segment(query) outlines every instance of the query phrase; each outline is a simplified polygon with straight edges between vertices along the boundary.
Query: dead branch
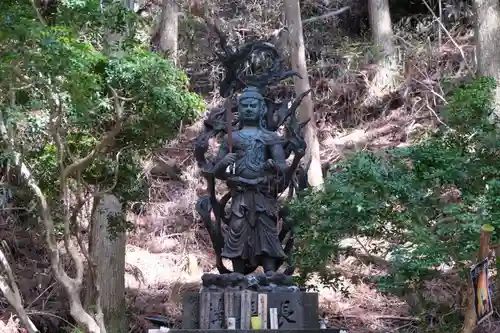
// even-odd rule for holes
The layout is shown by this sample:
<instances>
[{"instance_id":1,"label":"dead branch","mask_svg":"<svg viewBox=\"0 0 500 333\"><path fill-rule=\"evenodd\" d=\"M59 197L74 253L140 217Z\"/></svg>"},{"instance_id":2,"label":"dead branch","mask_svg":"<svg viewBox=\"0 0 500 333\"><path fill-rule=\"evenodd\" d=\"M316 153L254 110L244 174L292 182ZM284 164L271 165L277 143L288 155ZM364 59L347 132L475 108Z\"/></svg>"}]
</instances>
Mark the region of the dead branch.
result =
<instances>
[{"instance_id":1,"label":"dead branch","mask_svg":"<svg viewBox=\"0 0 500 333\"><path fill-rule=\"evenodd\" d=\"M331 17L338 15L350 9L350 7L349 6L345 6L338 10L331 12L318 16L313 17L303 20L302 21L302 25L306 24Z\"/></svg>"},{"instance_id":2,"label":"dead branch","mask_svg":"<svg viewBox=\"0 0 500 333\"><path fill-rule=\"evenodd\" d=\"M395 132L400 128L403 127L404 119L393 123L389 123L379 128L369 130L365 130L359 129L352 132L344 136L338 137L334 139L332 138L325 140L321 143L325 146L334 148L340 151L347 149L357 149L361 147L366 147L370 141L377 138L390 133Z\"/></svg>"},{"instance_id":3,"label":"dead branch","mask_svg":"<svg viewBox=\"0 0 500 333\"><path fill-rule=\"evenodd\" d=\"M373 315L375 316L370 316L371 318L379 320L386 320L403 321L420 322L421 320L420 318L416 317L404 317L400 316L382 315ZM350 318L353 319L360 319L361 317L360 315L337 315L335 316L331 316L331 318L340 319ZM366 316L363 316L364 320Z\"/></svg>"},{"instance_id":4,"label":"dead branch","mask_svg":"<svg viewBox=\"0 0 500 333\"><path fill-rule=\"evenodd\" d=\"M440 26L441 29L445 32L452 43L457 49L460 53L466 67L469 73L470 74L474 76L475 72L471 67L468 62L463 50L451 35L444 25L441 20L435 13L430 6L427 1L423 0L423 3L427 8L432 15L435 21L437 21Z\"/></svg>"},{"instance_id":5,"label":"dead branch","mask_svg":"<svg viewBox=\"0 0 500 333\"><path fill-rule=\"evenodd\" d=\"M0 248L0 289L6 298L9 303L14 309L19 317L21 321L29 333L39 333L39 331L30 319L27 314L22 304L21 296L19 290L15 281L14 275L10 266L2 250Z\"/></svg>"}]
</instances>

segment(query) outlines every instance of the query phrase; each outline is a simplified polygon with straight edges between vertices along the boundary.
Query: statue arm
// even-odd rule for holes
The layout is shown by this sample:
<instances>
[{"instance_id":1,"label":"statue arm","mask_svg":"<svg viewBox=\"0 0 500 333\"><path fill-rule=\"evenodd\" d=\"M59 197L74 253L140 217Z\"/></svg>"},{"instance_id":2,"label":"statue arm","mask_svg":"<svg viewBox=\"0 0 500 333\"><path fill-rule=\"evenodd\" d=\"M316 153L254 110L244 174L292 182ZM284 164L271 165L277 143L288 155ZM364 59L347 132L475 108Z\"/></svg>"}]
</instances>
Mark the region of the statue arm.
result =
<instances>
[{"instance_id":1,"label":"statue arm","mask_svg":"<svg viewBox=\"0 0 500 333\"><path fill-rule=\"evenodd\" d=\"M227 135L225 135L221 144L217 155L215 159L213 164L212 171L214 175L216 178L224 180L226 178L225 171L225 170L227 166L224 160L224 159L229 152L228 144Z\"/></svg>"},{"instance_id":2,"label":"statue arm","mask_svg":"<svg viewBox=\"0 0 500 333\"><path fill-rule=\"evenodd\" d=\"M288 167L286 160L285 152L281 143L275 143L270 146L270 148L271 156L275 163L279 169L280 172L284 173L287 171Z\"/></svg>"}]
</instances>

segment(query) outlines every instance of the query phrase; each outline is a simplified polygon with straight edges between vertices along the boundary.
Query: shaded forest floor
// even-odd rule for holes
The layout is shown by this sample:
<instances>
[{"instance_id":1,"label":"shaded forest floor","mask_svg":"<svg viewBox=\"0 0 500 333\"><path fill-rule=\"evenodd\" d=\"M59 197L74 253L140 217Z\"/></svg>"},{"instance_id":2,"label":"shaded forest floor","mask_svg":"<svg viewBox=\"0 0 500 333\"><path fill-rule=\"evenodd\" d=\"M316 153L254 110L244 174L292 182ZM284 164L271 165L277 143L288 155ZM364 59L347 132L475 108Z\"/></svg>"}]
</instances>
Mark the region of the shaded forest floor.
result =
<instances>
[{"instance_id":1,"label":"shaded forest floor","mask_svg":"<svg viewBox=\"0 0 500 333\"><path fill-rule=\"evenodd\" d=\"M306 26L308 58L320 139L322 162L331 165L353 152L406 145L425 136L440 123L439 110L446 102L444 98L450 88L441 84L443 77L455 85L469 77L468 68L472 67L473 51L470 32L457 26L449 32L454 38L431 43L425 38L402 29L396 31L400 64L398 88L376 105L366 105L366 98L374 68L369 58L369 44L337 36L324 43L325 34L334 34L336 22L323 22ZM149 163L151 201L144 205L140 214L134 215L136 230L128 235L126 276L128 312L131 320L131 332L143 332L150 325L144 317L154 315L164 316L171 327L180 325L182 291L199 289L201 274L214 270L214 255L208 236L199 223L194 210L194 203L198 195L204 191L204 184L198 175L191 153L191 142L200 127L199 123L182 128L176 141L171 143ZM419 299L389 295L379 291L374 280L387 272L388 265L384 258L375 257L370 240L344 240L353 250L350 255L339 259L330 269L341 273L341 289L330 289L313 280L320 293L320 314L329 319L331 327L347 327L351 333L380 332L453 332L448 326L461 320L454 311L444 314L440 307L460 309L463 298L458 294L462 281L453 274L426 284L418 290ZM44 332L63 332L59 327L71 325L64 295L52 278L40 233L20 226L20 218L4 213L0 227L0 238L4 248L8 249L29 314ZM203 44L207 33L199 22L194 22L189 31L182 34L180 45L187 45L181 57L181 63L191 76L194 89L205 95L207 104L214 106L219 100L213 92L220 77L220 67L207 64L212 45ZM238 2L235 6L245 7L250 16L243 10L225 23L232 26L233 39L244 38L237 28L245 28L245 35L268 35L274 30L272 14L261 24L251 17L262 17L252 5ZM0 332L16 332L16 326L10 318L10 311L5 311L0 322ZM491 321L485 323L484 331L491 333L495 330ZM6 301L0 297L0 308L9 309ZM317 8L304 8L306 12L317 12ZM221 17L232 17L229 13L219 13ZM423 309L422 298L429 305Z\"/></svg>"}]
</instances>

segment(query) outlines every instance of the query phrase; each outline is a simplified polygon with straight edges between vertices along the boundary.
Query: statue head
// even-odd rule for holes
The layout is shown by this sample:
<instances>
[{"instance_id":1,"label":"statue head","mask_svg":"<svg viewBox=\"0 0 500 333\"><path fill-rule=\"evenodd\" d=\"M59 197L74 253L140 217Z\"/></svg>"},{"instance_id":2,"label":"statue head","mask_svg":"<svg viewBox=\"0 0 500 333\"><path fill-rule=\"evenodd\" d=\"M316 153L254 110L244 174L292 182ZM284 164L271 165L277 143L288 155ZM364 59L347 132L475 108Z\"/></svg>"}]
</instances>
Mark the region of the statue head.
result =
<instances>
[{"instance_id":1,"label":"statue head","mask_svg":"<svg viewBox=\"0 0 500 333\"><path fill-rule=\"evenodd\" d=\"M262 118L265 112L265 103L264 99L262 95L257 88L253 87L249 87L244 89L242 93L238 98L238 117L241 122L246 124L251 123L260 124Z\"/></svg>"}]
</instances>

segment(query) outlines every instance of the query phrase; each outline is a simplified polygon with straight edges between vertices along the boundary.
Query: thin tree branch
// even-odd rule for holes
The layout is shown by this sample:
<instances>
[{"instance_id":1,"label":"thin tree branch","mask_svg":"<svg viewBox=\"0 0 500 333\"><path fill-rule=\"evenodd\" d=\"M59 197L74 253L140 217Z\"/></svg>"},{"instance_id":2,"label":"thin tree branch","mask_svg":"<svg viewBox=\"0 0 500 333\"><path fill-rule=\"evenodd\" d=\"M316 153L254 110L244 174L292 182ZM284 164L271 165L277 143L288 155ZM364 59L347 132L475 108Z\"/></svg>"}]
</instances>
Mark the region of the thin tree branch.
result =
<instances>
[{"instance_id":1,"label":"thin tree branch","mask_svg":"<svg viewBox=\"0 0 500 333\"><path fill-rule=\"evenodd\" d=\"M321 15L302 20L302 25L306 24L320 20L326 19L340 14L350 9L350 7L349 6L345 6L338 10Z\"/></svg>"},{"instance_id":2,"label":"thin tree branch","mask_svg":"<svg viewBox=\"0 0 500 333\"><path fill-rule=\"evenodd\" d=\"M35 2L35 0L31 0L31 3L33 8L36 13L37 17L39 20L43 25L47 25L47 24Z\"/></svg>"},{"instance_id":3,"label":"thin tree branch","mask_svg":"<svg viewBox=\"0 0 500 333\"><path fill-rule=\"evenodd\" d=\"M118 135L122 128L124 110L123 112L123 104L121 101L122 99L113 88L109 87L113 95L113 99L115 112L115 124L111 131L107 132L104 136L90 153L86 156L74 162L65 168L62 173L62 178L65 179L69 177L72 174L79 170L83 170L91 164L98 154L106 151L109 145L111 145L114 138Z\"/></svg>"},{"instance_id":4,"label":"thin tree branch","mask_svg":"<svg viewBox=\"0 0 500 333\"><path fill-rule=\"evenodd\" d=\"M15 281L14 275L10 266L2 250L0 248L0 289L6 298L9 303L14 309L19 317L21 321L29 333L39 333L39 331L30 319L27 314L22 304L21 296L19 290Z\"/></svg>"},{"instance_id":5,"label":"thin tree branch","mask_svg":"<svg viewBox=\"0 0 500 333\"><path fill-rule=\"evenodd\" d=\"M75 281L77 284L81 285L83 281L84 267L83 260L79 255L75 246L72 244L70 231L71 209L71 201L69 189L68 179L63 179L62 174L61 173L60 181L61 201L63 205L63 217L64 235L63 240L66 251L70 254L71 258L75 265L76 270ZM63 144L60 133L63 116L63 108L62 101L59 97L54 106L55 112L51 114L50 121L52 137L54 140L59 157L59 170L64 170L64 162L66 155L65 145Z\"/></svg>"},{"instance_id":6,"label":"thin tree branch","mask_svg":"<svg viewBox=\"0 0 500 333\"><path fill-rule=\"evenodd\" d=\"M423 3L427 8L435 20L437 21L441 28L446 34L455 47L457 48L460 53L466 67L470 74L474 75L475 74L471 66L468 64L467 59L463 51L463 50L454 39L441 21L441 20L434 12L432 8L431 8L426 0L422 0Z\"/></svg>"},{"instance_id":7,"label":"thin tree branch","mask_svg":"<svg viewBox=\"0 0 500 333\"><path fill-rule=\"evenodd\" d=\"M101 197L102 195L110 193L117 185L119 176L119 165L120 167L119 161L121 153L126 149L130 147L128 146L120 149L115 158L116 166L114 171L114 175L113 184L108 188L104 190L98 192L93 196L97 197Z\"/></svg>"}]
</instances>

